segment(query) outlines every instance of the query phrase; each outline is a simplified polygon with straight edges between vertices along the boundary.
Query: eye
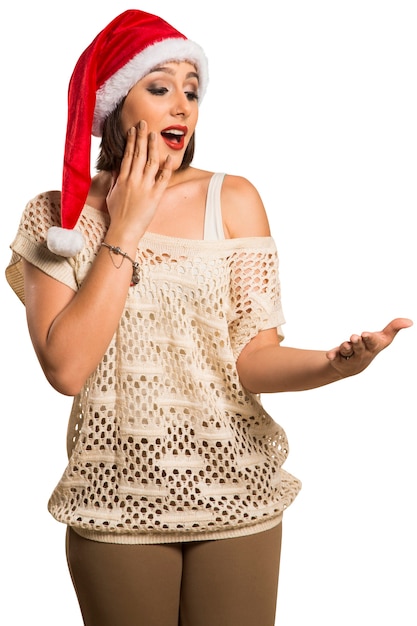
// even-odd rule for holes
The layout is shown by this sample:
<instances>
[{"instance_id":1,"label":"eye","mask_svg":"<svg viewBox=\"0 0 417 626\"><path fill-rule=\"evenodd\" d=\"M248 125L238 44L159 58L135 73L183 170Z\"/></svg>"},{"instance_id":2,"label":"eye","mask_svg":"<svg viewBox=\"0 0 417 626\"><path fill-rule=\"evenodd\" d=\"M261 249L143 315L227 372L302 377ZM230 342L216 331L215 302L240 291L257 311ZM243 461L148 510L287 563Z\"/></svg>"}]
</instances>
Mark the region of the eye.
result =
<instances>
[{"instance_id":1,"label":"eye","mask_svg":"<svg viewBox=\"0 0 417 626\"><path fill-rule=\"evenodd\" d=\"M191 101L198 101L199 97L198 98L198 93L193 91L188 91L186 92L185 92L187 99Z\"/></svg>"},{"instance_id":2,"label":"eye","mask_svg":"<svg viewBox=\"0 0 417 626\"><path fill-rule=\"evenodd\" d=\"M164 87L149 87L148 90L152 95L161 96L168 92L168 89Z\"/></svg>"}]
</instances>

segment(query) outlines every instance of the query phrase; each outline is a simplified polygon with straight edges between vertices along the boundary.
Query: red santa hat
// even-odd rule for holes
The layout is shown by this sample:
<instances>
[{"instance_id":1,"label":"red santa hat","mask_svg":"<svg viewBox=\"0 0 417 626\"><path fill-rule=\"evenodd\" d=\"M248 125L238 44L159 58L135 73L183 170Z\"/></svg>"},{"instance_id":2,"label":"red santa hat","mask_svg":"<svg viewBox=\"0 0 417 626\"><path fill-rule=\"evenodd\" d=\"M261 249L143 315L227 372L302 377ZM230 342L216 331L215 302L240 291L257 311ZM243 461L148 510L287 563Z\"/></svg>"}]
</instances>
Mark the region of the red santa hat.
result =
<instances>
[{"instance_id":1,"label":"red santa hat","mask_svg":"<svg viewBox=\"0 0 417 626\"><path fill-rule=\"evenodd\" d=\"M136 83L160 63L172 61L189 61L196 66L199 76L199 101L203 96L207 87L208 71L207 60L202 48L159 17L139 10L128 10L119 15L100 32L79 58L70 80L68 95L68 115L64 159L61 202L61 227L53 227L48 231L47 244L51 251L61 256L73 256L83 248L83 237L79 231L73 230L82 211L91 183L90 165L91 135L100 137L104 120Z\"/></svg>"}]
</instances>

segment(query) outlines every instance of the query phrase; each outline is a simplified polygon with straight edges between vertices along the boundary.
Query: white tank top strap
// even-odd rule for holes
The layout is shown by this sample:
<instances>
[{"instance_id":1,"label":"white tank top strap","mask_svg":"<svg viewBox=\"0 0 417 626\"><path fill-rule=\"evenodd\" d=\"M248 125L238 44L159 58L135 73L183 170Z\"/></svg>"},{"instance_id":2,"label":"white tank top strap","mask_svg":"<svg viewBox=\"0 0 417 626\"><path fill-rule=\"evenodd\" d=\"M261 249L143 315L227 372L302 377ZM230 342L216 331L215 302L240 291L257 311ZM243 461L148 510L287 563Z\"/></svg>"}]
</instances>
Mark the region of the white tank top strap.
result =
<instances>
[{"instance_id":1,"label":"white tank top strap","mask_svg":"<svg viewBox=\"0 0 417 626\"><path fill-rule=\"evenodd\" d=\"M207 193L204 228L204 240L224 240L225 238L222 219L221 202L221 189L225 173L215 173L210 180Z\"/></svg>"}]
</instances>

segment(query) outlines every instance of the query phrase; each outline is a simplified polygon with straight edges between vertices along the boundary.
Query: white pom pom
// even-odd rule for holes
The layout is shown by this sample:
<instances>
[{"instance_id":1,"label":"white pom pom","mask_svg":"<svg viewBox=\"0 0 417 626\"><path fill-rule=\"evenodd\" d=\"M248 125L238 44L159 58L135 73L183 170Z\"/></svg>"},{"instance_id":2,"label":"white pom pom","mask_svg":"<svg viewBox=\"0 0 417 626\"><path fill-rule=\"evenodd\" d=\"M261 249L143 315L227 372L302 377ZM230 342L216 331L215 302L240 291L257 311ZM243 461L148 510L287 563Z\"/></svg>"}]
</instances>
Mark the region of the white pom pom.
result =
<instances>
[{"instance_id":1,"label":"white pom pom","mask_svg":"<svg viewBox=\"0 0 417 626\"><path fill-rule=\"evenodd\" d=\"M52 226L54 227L49 228L47 235L47 246L50 251L57 255L65 257L70 257L74 256L84 248L84 238L81 232L77 230L67 229L60 227Z\"/></svg>"}]
</instances>

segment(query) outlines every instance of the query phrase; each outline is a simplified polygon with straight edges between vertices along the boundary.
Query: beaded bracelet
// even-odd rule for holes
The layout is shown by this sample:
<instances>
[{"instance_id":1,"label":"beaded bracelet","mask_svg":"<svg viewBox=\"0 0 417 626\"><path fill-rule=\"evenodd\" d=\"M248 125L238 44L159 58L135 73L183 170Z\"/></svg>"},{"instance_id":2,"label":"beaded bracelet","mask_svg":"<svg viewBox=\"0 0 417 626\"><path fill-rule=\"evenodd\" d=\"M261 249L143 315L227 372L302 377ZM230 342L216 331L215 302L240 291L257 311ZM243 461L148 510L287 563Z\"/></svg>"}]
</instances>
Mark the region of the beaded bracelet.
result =
<instances>
[{"instance_id":1,"label":"beaded bracelet","mask_svg":"<svg viewBox=\"0 0 417 626\"><path fill-rule=\"evenodd\" d=\"M139 263L133 260L127 253L122 251L120 247L111 245L105 242L102 242L101 245L109 249L109 253L113 264L116 269L119 269L123 263L124 259L127 258L132 264L133 272L132 274L131 285L136 285L139 281ZM112 255L119 255L122 257L121 262L117 265Z\"/></svg>"}]
</instances>

